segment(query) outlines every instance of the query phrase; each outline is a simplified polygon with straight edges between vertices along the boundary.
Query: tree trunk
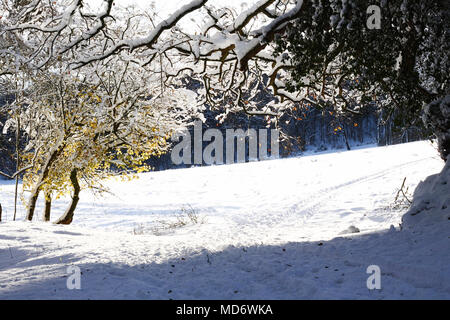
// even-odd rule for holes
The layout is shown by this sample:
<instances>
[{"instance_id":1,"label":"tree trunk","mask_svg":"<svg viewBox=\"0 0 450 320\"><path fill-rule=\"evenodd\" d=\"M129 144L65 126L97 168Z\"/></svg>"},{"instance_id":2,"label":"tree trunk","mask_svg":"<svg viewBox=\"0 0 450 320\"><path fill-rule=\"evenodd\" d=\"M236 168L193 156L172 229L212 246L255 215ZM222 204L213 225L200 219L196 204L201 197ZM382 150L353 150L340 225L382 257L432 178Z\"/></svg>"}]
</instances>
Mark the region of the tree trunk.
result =
<instances>
[{"instance_id":1,"label":"tree trunk","mask_svg":"<svg viewBox=\"0 0 450 320\"><path fill-rule=\"evenodd\" d=\"M350 151L351 149L349 143L347 134L346 130L342 124L343 133L346 146L347 150Z\"/></svg>"},{"instance_id":2,"label":"tree trunk","mask_svg":"<svg viewBox=\"0 0 450 320\"><path fill-rule=\"evenodd\" d=\"M50 221L51 207L52 202L51 197L52 196L48 193L46 193L45 198L45 202L44 215L43 220L46 222Z\"/></svg>"},{"instance_id":3,"label":"tree trunk","mask_svg":"<svg viewBox=\"0 0 450 320\"><path fill-rule=\"evenodd\" d=\"M36 203L43 184L45 180L48 176L50 171L51 166L63 149L65 145L61 145L60 147L53 149L49 157L43 167L42 171L36 184L31 193L29 200L26 218L27 221L32 221L34 213L36 207Z\"/></svg>"},{"instance_id":4,"label":"tree trunk","mask_svg":"<svg viewBox=\"0 0 450 320\"><path fill-rule=\"evenodd\" d=\"M26 218L28 221L32 221L34 213L36 207L36 203L40 192L40 187L38 188L34 188L36 189L32 190L32 193L29 199Z\"/></svg>"},{"instance_id":5,"label":"tree trunk","mask_svg":"<svg viewBox=\"0 0 450 320\"><path fill-rule=\"evenodd\" d=\"M0 203L0 223L2 220L2 207Z\"/></svg>"},{"instance_id":6,"label":"tree trunk","mask_svg":"<svg viewBox=\"0 0 450 320\"><path fill-rule=\"evenodd\" d=\"M79 200L79 194L81 190L80 186L78 182L77 173L77 169L73 169L71 172L70 177L71 182L74 189L74 191L70 205L62 217L61 217L54 223L57 224L63 224L67 225L71 223L73 219L74 213Z\"/></svg>"},{"instance_id":7,"label":"tree trunk","mask_svg":"<svg viewBox=\"0 0 450 320\"><path fill-rule=\"evenodd\" d=\"M18 117L17 120L16 139L16 172L20 171L19 170L20 164L20 155L19 151L20 143L20 117ZM19 179L19 175L16 176L15 187L14 207L14 211L13 220L14 222L16 218L17 208L18 188Z\"/></svg>"},{"instance_id":8,"label":"tree trunk","mask_svg":"<svg viewBox=\"0 0 450 320\"><path fill-rule=\"evenodd\" d=\"M349 143L346 129L344 121L341 120L339 116L338 118L338 122L340 127L341 127L344 138L344 139L346 146L347 150L351 150Z\"/></svg>"}]
</instances>

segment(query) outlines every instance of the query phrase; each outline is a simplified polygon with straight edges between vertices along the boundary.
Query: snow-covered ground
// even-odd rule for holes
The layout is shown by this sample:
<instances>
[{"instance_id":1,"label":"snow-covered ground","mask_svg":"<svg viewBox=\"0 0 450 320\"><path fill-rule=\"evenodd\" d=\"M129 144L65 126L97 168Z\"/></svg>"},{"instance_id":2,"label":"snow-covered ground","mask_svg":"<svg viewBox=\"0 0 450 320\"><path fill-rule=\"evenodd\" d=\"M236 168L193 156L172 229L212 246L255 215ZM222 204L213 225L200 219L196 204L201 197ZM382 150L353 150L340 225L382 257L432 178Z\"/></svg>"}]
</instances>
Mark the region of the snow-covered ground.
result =
<instances>
[{"instance_id":1,"label":"snow-covered ground","mask_svg":"<svg viewBox=\"0 0 450 320\"><path fill-rule=\"evenodd\" d=\"M113 180L106 182L113 194L98 198L84 190L72 226L59 226L41 222L42 202L37 210L38 216L34 222L12 221L14 186L11 182L0 181L0 196L5 222L0 223L0 299L296 299L329 299L450 298L450 236L448 224L442 223L432 228L433 232L400 229L401 218L406 209L394 210L391 205L404 177L410 191L429 175L440 172L444 164L429 141L406 144L259 162L164 171L142 174L139 179L125 182ZM369 290L366 285L369 265L379 265L381 272L381 290ZM81 290L67 290L68 267L73 265L81 269ZM177 227L177 215L183 214L181 208L195 211L199 223L194 223L184 214L182 220L188 225ZM55 200L52 213L54 220L64 211L67 200ZM21 206L17 215L23 221L24 210Z\"/></svg>"}]
</instances>

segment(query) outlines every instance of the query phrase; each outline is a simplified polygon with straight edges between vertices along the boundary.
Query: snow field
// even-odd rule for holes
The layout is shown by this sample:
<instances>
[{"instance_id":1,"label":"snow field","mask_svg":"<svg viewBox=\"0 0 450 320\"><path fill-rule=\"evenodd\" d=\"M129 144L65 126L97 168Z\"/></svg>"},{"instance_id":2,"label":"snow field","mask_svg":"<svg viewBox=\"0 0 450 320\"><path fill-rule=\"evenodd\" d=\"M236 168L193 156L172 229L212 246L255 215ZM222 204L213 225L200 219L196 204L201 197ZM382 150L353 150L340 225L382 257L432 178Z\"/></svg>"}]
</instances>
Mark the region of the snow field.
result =
<instances>
[{"instance_id":1,"label":"snow field","mask_svg":"<svg viewBox=\"0 0 450 320\"><path fill-rule=\"evenodd\" d=\"M440 172L444 164L430 142L415 142L396 146L364 148L357 150L259 162L153 172L140 175L139 179L125 182L112 179L106 182L112 193L99 198L84 190L73 223L69 226L59 226L41 222L42 202L37 209L38 217L32 223L20 221L12 222L14 186L11 182L0 182L0 197L6 222L0 223L0 299L259 299L331 299L450 298L450 258L448 226L444 224L435 226L432 233L419 230L400 230L401 217L406 210L393 210L390 206L404 178L410 190L429 175ZM72 264L82 270L82 290L68 290L66 286L67 268ZM380 265L382 290L367 290L368 265ZM167 227L175 222L183 207L193 209L200 222L194 223L184 216L185 226ZM65 209L67 198L54 201L52 216L55 220ZM25 209L21 206L18 213L19 220L23 220Z\"/></svg>"}]
</instances>

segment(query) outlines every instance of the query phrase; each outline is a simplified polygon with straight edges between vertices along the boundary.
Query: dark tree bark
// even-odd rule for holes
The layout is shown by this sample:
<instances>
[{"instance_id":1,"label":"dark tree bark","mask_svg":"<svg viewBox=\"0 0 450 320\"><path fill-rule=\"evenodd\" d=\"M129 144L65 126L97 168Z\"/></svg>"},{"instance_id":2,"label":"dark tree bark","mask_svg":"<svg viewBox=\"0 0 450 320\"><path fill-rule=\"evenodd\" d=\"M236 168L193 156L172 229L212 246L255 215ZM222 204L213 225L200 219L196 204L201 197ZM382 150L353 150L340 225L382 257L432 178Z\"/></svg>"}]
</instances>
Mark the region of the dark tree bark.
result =
<instances>
[{"instance_id":1,"label":"dark tree bark","mask_svg":"<svg viewBox=\"0 0 450 320\"><path fill-rule=\"evenodd\" d=\"M36 207L36 203L40 192L40 188L36 188L32 191L32 195L30 196L28 206L26 219L29 221L32 221L34 214L35 209Z\"/></svg>"},{"instance_id":2,"label":"dark tree bark","mask_svg":"<svg viewBox=\"0 0 450 320\"><path fill-rule=\"evenodd\" d=\"M2 220L2 207L0 203L0 223Z\"/></svg>"},{"instance_id":3,"label":"dark tree bark","mask_svg":"<svg viewBox=\"0 0 450 320\"><path fill-rule=\"evenodd\" d=\"M45 196L45 204L43 220L46 222L50 221L51 207L52 202L51 195L47 193Z\"/></svg>"},{"instance_id":4,"label":"dark tree bark","mask_svg":"<svg viewBox=\"0 0 450 320\"><path fill-rule=\"evenodd\" d=\"M70 174L70 178L74 191L72 196L72 200L69 206L63 216L58 219L55 223L56 224L63 224L67 225L71 223L73 219L74 213L79 200L79 194L81 190L78 180L77 175L77 169L73 169Z\"/></svg>"},{"instance_id":5,"label":"dark tree bark","mask_svg":"<svg viewBox=\"0 0 450 320\"><path fill-rule=\"evenodd\" d=\"M36 184L31 193L29 200L27 214L25 220L32 221L34 214L37 200L43 184L45 180L48 176L50 171L50 167L57 158L62 151L65 145L61 145L60 147L53 150L50 155L43 167L42 171Z\"/></svg>"},{"instance_id":6,"label":"dark tree bark","mask_svg":"<svg viewBox=\"0 0 450 320\"><path fill-rule=\"evenodd\" d=\"M351 151L349 150L351 150L348 139L347 133L345 128L343 124L342 126L342 130L344 137L345 142L347 150Z\"/></svg>"},{"instance_id":7,"label":"dark tree bark","mask_svg":"<svg viewBox=\"0 0 450 320\"><path fill-rule=\"evenodd\" d=\"M351 146L350 148L347 132L346 129L345 120L343 120L339 115L337 118L338 123L341 128L344 137L344 141L346 145L347 150L349 151L351 150Z\"/></svg>"}]
</instances>

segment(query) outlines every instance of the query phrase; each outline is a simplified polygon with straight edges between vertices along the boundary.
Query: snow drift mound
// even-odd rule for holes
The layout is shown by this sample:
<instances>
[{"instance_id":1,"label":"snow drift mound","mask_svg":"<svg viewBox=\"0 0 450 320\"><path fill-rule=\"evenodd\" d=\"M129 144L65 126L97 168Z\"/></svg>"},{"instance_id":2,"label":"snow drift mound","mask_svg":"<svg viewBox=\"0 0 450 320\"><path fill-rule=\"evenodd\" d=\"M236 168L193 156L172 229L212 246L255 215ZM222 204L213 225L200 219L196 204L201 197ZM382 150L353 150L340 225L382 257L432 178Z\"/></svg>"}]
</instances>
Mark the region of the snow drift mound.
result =
<instances>
[{"instance_id":1,"label":"snow drift mound","mask_svg":"<svg viewBox=\"0 0 450 320\"><path fill-rule=\"evenodd\" d=\"M414 192L414 199L411 207L402 219L402 226L406 229L413 229L415 230L425 228L435 225L444 226L444 224L450 224L450 161L447 161L441 173L430 176L420 183L419 184Z\"/></svg>"}]
</instances>

